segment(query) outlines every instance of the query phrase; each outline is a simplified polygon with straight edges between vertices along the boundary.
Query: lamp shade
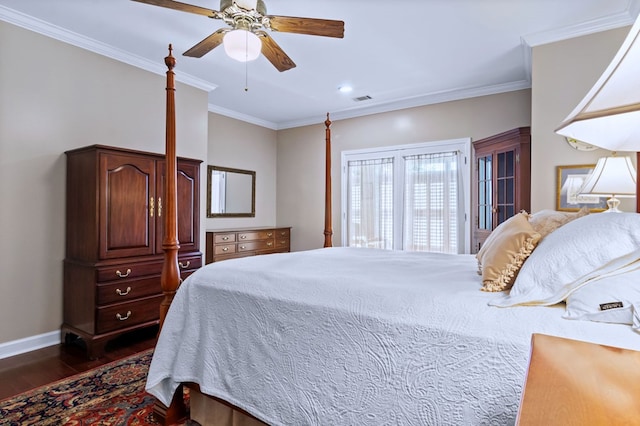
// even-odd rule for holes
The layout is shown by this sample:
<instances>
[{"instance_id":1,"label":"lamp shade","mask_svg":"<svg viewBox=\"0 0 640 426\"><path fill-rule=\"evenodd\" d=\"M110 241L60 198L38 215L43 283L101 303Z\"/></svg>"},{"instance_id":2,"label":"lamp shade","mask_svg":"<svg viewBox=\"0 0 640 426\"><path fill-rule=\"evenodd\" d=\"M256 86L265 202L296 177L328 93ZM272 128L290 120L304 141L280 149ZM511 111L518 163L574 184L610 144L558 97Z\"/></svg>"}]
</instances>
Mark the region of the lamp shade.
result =
<instances>
[{"instance_id":1,"label":"lamp shade","mask_svg":"<svg viewBox=\"0 0 640 426\"><path fill-rule=\"evenodd\" d=\"M631 161L630 157L613 157L604 157L599 159L593 172L588 176L579 192L582 194L623 197L636 197L636 171Z\"/></svg>"},{"instance_id":2,"label":"lamp shade","mask_svg":"<svg viewBox=\"0 0 640 426\"><path fill-rule=\"evenodd\" d=\"M260 55L262 46L261 41L257 35L249 31L242 29L238 29L227 32L224 36L223 41L225 51L229 57L241 62L246 62L254 60Z\"/></svg>"},{"instance_id":3,"label":"lamp shade","mask_svg":"<svg viewBox=\"0 0 640 426\"><path fill-rule=\"evenodd\" d=\"M623 44L612 61L597 82L584 98L555 131L559 134L613 151L640 151L640 73L640 16L632 27Z\"/></svg>"}]
</instances>

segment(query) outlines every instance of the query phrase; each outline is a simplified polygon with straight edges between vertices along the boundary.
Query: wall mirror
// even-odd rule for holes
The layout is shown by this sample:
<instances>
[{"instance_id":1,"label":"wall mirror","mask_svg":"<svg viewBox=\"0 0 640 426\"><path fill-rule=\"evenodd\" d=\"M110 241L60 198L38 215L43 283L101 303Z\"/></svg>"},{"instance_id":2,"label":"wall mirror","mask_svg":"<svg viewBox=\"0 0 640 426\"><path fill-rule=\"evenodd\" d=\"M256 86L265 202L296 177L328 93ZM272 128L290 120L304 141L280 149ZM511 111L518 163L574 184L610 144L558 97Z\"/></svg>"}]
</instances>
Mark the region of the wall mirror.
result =
<instances>
[{"instance_id":1,"label":"wall mirror","mask_svg":"<svg viewBox=\"0 0 640 426\"><path fill-rule=\"evenodd\" d=\"M207 167L207 218L228 217L255 217L255 183L256 175L255 171L251 171L221 167L211 165Z\"/></svg>"}]
</instances>

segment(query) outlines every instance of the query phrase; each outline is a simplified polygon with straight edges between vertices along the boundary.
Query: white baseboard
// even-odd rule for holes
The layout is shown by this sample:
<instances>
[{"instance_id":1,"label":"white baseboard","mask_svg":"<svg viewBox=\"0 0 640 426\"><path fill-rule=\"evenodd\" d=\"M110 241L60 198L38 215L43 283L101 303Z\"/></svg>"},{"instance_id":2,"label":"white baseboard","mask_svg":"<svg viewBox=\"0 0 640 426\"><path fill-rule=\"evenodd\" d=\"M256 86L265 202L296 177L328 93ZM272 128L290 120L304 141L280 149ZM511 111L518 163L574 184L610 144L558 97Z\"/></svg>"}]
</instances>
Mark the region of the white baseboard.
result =
<instances>
[{"instance_id":1,"label":"white baseboard","mask_svg":"<svg viewBox=\"0 0 640 426\"><path fill-rule=\"evenodd\" d=\"M38 335L3 343L0 343L0 359L7 358L12 356L21 354L49 346L60 344L61 340L60 330Z\"/></svg>"}]
</instances>

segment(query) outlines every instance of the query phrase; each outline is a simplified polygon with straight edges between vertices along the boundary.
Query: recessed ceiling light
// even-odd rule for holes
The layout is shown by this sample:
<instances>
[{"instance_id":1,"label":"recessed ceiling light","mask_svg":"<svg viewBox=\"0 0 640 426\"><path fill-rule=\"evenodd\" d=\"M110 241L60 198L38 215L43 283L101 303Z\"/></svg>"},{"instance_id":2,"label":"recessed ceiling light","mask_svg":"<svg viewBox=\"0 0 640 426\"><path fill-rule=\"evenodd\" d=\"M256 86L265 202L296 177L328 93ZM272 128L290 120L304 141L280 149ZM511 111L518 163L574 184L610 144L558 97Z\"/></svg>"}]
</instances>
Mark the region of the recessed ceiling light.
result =
<instances>
[{"instance_id":1,"label":"recessed ceiling light","mask_svg":"<svg viewBox=\"0 0 640 426\"><path fill-rule=\"evenodd\" d=\"M342 86L341 86L337 89L342 93L348 93L352 91L354 89L350 86L348 85L344 85Z\"/></svg>"}]
</instances>

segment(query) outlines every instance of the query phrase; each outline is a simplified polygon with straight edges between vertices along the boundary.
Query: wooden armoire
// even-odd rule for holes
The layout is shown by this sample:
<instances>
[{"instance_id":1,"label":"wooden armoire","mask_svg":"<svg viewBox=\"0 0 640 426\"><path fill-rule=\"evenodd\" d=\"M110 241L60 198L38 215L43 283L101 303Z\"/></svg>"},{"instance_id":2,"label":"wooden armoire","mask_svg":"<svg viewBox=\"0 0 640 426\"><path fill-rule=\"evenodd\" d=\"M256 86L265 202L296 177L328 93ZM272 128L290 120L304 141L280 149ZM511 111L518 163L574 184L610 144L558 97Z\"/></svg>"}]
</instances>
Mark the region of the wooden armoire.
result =
<instances>
[{"instance_id":1,"label":"wooden armoire","mask_svg":"<svg viewBox=\"0 0 640 426\"><path fill-rule=\"evenodd\" d=\"M160 281L164 255L162 247L164 226L163 219L164 170L165 164L163 155L97 145L67 151L66 214L66 253L64 263L64 317L61 329L63 341L67 343L79 336L85 341L89 358L97 358L103 354L108 341L124 333L158 324L160 303L163 297ZM199 208L200 160L178 158L177 203L178 216L179 264L182 280L202 265L202 254L199 247Z\"/></svg>"},{"instance_id":2,"label":"wooden armoire","mask_svg":"<svg viewBox=\"0 0 640 426\"><path fill-rule=\"evenodd\" d=\"M530 211L531 163L530 145L531 139L529 127L521 127L473 142L474 156L472 191L473 226L472 239L472 253L477 252L493 229L506 220L522 210Z\"/></svg>"}]
</instances>

